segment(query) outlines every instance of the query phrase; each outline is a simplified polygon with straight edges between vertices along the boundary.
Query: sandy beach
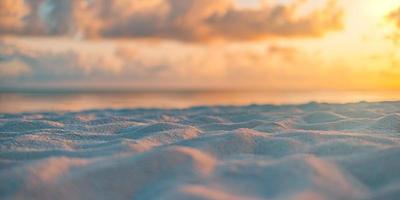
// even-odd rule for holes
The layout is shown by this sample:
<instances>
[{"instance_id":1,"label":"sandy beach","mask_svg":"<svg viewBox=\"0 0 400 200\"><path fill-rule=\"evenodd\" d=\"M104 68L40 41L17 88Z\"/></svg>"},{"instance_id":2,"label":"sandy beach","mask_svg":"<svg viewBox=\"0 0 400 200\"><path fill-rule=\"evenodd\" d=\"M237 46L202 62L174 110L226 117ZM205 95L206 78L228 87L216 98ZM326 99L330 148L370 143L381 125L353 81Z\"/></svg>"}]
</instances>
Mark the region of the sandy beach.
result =
<instances>
[{"instance_id":1,"label":"sandy beach","mask_svg":"<svg viewBox=\"0 0 400 200\"><path fill-rule=\"evenodd\" d=\"M394 199L398 198L400 189L400 102L364 103L366 102L347 104L321 104L315 103L277 106L269 105L210 107L196 107L185 109L143 109L97 110L74 112L59 112L0 114L0 199L7 199Z\"/></svg>"}]
</instances>

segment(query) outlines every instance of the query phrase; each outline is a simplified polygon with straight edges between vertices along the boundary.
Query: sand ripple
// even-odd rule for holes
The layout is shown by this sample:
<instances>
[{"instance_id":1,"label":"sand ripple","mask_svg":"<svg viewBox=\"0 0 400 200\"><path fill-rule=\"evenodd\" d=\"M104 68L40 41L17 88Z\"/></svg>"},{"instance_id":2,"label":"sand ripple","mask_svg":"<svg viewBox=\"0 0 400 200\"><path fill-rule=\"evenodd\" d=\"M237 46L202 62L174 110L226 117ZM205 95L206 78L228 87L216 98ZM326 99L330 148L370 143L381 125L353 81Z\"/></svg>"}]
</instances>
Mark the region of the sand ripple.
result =
<instances>
[{"instance_id":1,"label":"sand ripple","mask_svg":"<svg viewBox=\"0 0 400 200\"><path fill-rule=\"evenodd\" d=\"M311 103L306 105L226 107L199 107L181 110L138 109L134 110L98 110L69 113L44 113L0 114L0 199L274 199L398 199L400 191L400 102L381 102L383 103L326 104Z\"/></svg>"}]
</instances>

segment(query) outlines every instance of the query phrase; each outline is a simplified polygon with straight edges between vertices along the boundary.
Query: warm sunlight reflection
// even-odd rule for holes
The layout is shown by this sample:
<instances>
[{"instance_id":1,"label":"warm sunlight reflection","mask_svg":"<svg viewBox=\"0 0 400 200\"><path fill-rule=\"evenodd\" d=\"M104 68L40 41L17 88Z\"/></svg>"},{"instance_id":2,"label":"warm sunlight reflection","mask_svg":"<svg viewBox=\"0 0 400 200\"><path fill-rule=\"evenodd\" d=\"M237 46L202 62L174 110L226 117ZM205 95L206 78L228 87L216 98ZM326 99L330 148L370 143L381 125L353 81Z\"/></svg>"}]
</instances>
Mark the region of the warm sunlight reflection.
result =
<instances>
[{"instance_id":1,"label":"warm sunlight reflection","mask_svg":"<svg viewBox=\"0 0 400 200\"><path fill-rule=\"evenodd\" d=\"M387 16L400 6L397 0L369 1L360 0L350 1L338 0L322 1L247 1L219 0L215 2L203 3L192 0L193 8L188 4L177 8L173 0L155 0L132 5L128 2L112 4L109 12L121 13L110 19L106 13L101 14L99 10L103 5L98 2L72 5L66 9L74 10L75 15L70 17L41 10L43 16L49 15L46 20L34 15L24 18L31 5L19 4L10 8L11 12L0 19L1 37L0 44L0 77L1 89L60 88L108 90L117 89L134 89L145 90L150 89L173 90L177 89L266 90L280 91L327 90L400 90L399 48L393 41L393 33L400 29L396 25L399 20L394 16L390 20ZM44 9L62 9L65 5L54 2L47 2L42 5ZM159 10L159 15L155 15L153 10ZM158 23L165 25L157 27L153 25ZM71 21L74 25L61 23ZM12 5L11 1L2 7ZM142 19L145 23L132 19ZM20 23L14 26L11 22Z\"/></svg>"},{"instance_id":2,"label":"warm sunlight reflection","mask_svg":"<svg viewBox=\"0 0 400 200\"><path fill-rule=\"evenodd\" d=\"M367 0L366 2L365 0L366 6L366 10L368 14L372 17L376 19L378 19L383 16L390 12L395 8L399 6L399 2L395 0L381 0L383 1L377 0L379 1L373 0Z\"/></svg>"},{"instance_id":3,"label":"warm sunlight reflection","mask_svg":"<svg viewBox=\"0 0 400 200\"><path fill-rule=\"evenodd\" d=\"M0 112L12 113L17 112L60 111L74 111L109 108L112 109L137 108L186 108L194 106L221 105L232 105L236 106L252 104L292 104L307 103L311 101L319 102L342 103L365 101L392 101L400 98L400 93L396 91L359 91L331 91L327 92L319 91L304 91L300 92L278 91L274 92L262 91L177 91L175 92L171 91L169 92L93 92L88 93L76 92L56 93L52 92L44 93L0 93Z\"/></svg>"}]
</instances>

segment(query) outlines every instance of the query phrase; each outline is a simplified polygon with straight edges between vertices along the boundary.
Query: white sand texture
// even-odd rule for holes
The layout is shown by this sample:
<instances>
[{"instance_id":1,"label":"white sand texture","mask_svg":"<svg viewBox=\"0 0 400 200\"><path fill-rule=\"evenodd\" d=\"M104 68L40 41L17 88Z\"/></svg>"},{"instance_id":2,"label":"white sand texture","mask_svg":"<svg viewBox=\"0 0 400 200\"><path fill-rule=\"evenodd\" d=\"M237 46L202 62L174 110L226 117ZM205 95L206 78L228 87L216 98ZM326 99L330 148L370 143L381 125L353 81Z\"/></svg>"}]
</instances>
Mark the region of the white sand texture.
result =
<instances>
[{"instance_id":1,"label":"white sand texture","mask_svg":"<svg viewBox=\"0 0 400 200\"><path fill-rule=\"evenodd\" d=\"M161 109L97 110L77 112L61 112L0 114L0 199L80 200L125 199L145 200L150 199L178 200L183 199L223 199L232 200L269 199L298 200L341 199L400 199L400 102L371 103L361 102L349 104L326 104L312 103L301 105L286 105L282 106L258 105L239 107L196 107L188 109L165 110Z\"/></svg>"}]
</instances>

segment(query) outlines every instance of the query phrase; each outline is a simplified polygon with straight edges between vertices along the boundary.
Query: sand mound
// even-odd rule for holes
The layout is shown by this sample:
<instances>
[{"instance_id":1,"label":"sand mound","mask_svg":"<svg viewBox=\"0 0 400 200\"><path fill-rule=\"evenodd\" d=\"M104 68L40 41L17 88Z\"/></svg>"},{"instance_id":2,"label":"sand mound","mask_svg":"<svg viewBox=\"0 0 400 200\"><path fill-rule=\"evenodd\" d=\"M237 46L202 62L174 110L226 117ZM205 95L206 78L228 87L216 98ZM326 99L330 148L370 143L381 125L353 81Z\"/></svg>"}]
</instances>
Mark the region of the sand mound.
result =
<instances>
[{"instance_id":1,"label":"sand mound","mask_svg":"<svg viewBox=\"0 0 400 200\"><path fill-rule=\"evenodd\" d=\"M400 111L399 102L364 103L350 104L321 104L315 103L285 106L257 105L242 107L200 107L178 110L143 109L129 110L94 110L84 112L0 114L0 199L136 199L140 200L157 199L241 199L282 199L286 200L317 199L397 199L400 192Z\"/></svg>"},{"instance_id":2,"label":"sand mound","mask_svg":"<svg viewBox=\"0 0 400 200\"><path fill-rule=\"evenodd\" d=\"M293 140L289 138L276 138L272 137L267 134L255 131L248 129L239 129L237 131L214 135L186 141L178 144L197 148L197 149L201 149L219 157L223 157L228 156L242 154L267 155L277 157L286 155L296 151L298 152L302 151L303 147L301 143L297 141Z\"/></svg>"},{"instance_id":3,"label":"sand mound","mask_svg":"<svg viewBox=\"0 0 400 200\"><path fill-rule=\"evenodd\" d=\"M171 130L184 129L186 128L186 126L178 124L168 123L155 123L153 124L140 127L136 127L132 130L133 129L123 130L122 130L118 133L128 135L133 139L138 139L144 137L160 132L171 131Z\"/></svg>"},{"instance_id":4,"label":"sand mound","mask_svg":"<svg viewBox=\"0 0 400 200\"><path fill-rule=\"evenodd\" d=\"M116 158L101 159L90 164L80 160L73 160L62 158L56 160L52 159L44 161L38 166L36 165L21 169L15 174L19 175L24 174L21 178L22 186L19 190L12 191L16 197L24 199L89 199L108 199L112 197L119 199L124 198L140 198L145 192L146 187L150 187L158 182L173 181L177 178L191 180L196 178L203 178L210 175L214 171L215 160L208 155L198 150L184 147L169 147L150 152L137 156L127 156ZM70 169L77 166L81 167L74 173L67 173ZM4 184L0 189L8 193L10 189ZM9 173L2 179L2 183L5 183Z\"/></svg>"},{"instance_id":5,"label":"sand mound","mask_svg":"<svg viewBox=\"0 0 400 200\"><path fill-rule=\"evenodd\" d=\"M369 127L373 130L389 131L392 132L400 133L400 115L398 114L391 114L380 118L373 124Z\"/></svg>"},{"instance_id":6,"label":"sand mound","mask_svg":"<svg viewBox=\"0 0 400 200\"><path fill-rule=\"evenodd\" d=\"M318 112L314 112L307 114L303 117L304 121L308 123L318 123L331 122L340 120L344 119L344 117L332 112L324 111L320 111Z\"/></svg>"},{"instance_id":7,"label":"sand mound","mask_svg":"<svg viewBox=\"0 0 400 200\"><path fill-rule=\"evenodd\" d=\"M8 121L0 124L0 130L3 132L27 132L35 130L47 129L62 128L63 124L57 122L44 120L15 120L11 121Z\"/></svg>"}]
</instances>

